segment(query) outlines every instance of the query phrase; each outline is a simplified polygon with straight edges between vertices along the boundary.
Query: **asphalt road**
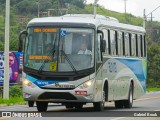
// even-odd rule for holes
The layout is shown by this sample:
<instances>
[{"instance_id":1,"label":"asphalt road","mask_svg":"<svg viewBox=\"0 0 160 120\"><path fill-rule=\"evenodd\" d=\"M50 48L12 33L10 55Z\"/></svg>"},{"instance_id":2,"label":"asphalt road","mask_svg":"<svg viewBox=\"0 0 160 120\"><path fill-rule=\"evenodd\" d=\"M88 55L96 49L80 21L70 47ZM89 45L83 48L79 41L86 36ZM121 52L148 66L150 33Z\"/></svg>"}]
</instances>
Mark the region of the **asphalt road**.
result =
<instances>
[{"instance_id":1,"label":"asphalt road","mask_svg":"<svg viewBox=\"0 0 160 120\"><path fill-rule=\"evenodd\" d=\"M84 105L83 109L79 110L73 109L66 109L65 106L61 106L61 104L50 104L48 108L47 112L43 113L38 113L37 110L36 106L32 107L28 107L27 105L16 106L4 107L0 107L0 114L7 111L12 113L12 117L14 115L18 115L19 112L21 117L23 115L25 116L26 114L30 116L34 115L41 116L42 116L42 118L38 118L38 119L47 119L61 120L65 119L72 120L70 119L82 120L82 116L83 118L83 120L87 119L96 120L116 120L125 119L127 120L129 116L131 120L132 119L151 119L153 118L154 120L158 119L160 120L160 92L149 92L151 93L146 93L143 97L136 100L134 100L133 108L129 109L123 108L125 109L115 109L114 104L113 102L106 102L105 106L105 110L102 112L96 112L93 110L93 106L92 104L88 104ZM16 118L18 117L13 118L7 117L1 117L0 119L15 120L19 120L23 118ZM33 120L37 118L30 118ZM16 114L13 113L13 112L18 113ZM48 118L44 118L44 117L46 117Z\"/></svg>"}]
</instances>

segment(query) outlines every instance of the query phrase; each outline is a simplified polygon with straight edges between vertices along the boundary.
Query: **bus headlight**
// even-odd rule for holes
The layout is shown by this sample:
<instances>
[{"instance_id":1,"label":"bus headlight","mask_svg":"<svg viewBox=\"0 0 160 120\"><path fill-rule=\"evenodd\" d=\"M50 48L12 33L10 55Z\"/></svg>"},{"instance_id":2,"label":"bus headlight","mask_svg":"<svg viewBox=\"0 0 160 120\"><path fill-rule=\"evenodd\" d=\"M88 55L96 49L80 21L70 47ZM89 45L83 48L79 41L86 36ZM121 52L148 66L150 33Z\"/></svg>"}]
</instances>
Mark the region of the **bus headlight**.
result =
<instances>
[{"instance_id":1,"label":"bus headlight","mask_svg":"<svg viewBox=\"0 0 160 120\"><path fill-rule=\"evenodd\" d=\"M26 78L23 82L23 84L28 86L34 88L35 86L32 82L27 79Z\"/></svg>"},{"instance_id":2,"label":"bus headlight","mask_svg":"<svg viewBox=\"0 0 160 120\"><path fill-rule=\"evenodd\" d=\"M93 82L94 81L91 80L87 81L78 87L81 87L79 88L83 89L87 88L93 84Z\"/></svg>"}]
</instances>

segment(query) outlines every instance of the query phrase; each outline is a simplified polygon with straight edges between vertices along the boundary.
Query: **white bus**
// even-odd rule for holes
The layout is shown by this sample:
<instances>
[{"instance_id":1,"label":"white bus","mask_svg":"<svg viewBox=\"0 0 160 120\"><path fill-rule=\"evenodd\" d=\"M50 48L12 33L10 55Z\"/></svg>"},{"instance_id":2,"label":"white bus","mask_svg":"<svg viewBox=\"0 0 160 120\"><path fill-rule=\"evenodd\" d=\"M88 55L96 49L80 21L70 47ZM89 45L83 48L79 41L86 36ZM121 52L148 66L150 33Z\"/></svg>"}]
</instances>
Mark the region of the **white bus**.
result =
<instances>
[{"instance_id":1,"label":"white bus","mask_svg":"<svg viewBox=\"0 0 160 120\"><path fill-rule=\"evenodd\" d=\"M35 18L29 22L26 29L20 33L19 44L19 51L22 51L22 44L24 41L24 46L23 53L24 51L23 74L23 98L31 103L35 101L37 106L37 110L41 112L43 111L47 111L48 103L61 103L67 107L65 108L74 108L78 109L83 107L84 104L89 103L93 103L94 109L97 111L102 111L106 101L114 101L116 108L132 108L133 100L145 94L146 88L146 77L147 65L146 52L145 29L141 27L119 23L116 19L99 15L93 16L95 15L81 14L73 14L57 17Z\"/></svg>"}]
</instances>

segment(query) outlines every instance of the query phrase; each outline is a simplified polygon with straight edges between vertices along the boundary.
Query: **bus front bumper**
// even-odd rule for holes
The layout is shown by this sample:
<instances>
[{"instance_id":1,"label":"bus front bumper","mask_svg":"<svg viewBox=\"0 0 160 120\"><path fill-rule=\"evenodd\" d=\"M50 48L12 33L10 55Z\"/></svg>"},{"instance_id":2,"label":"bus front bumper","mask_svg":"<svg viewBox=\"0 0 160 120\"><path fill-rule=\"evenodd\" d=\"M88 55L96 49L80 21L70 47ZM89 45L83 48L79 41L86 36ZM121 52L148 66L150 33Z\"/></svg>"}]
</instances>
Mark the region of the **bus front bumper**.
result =
<instances>
[{"instance_id":1,"label":"bus front bumper","mask_svg":"<svg viewBox=\"0 0 160 120\"><path fill-rule=\"evenodd\" d=\"M79 89L78 87L72 90L56 90L46 89L42 89L36 86L37 87L32 88L26 85L23 85L23 94L24 100L29 101L44 101L56 103L71 102L80 102L89 103L94 101L94 91L93 86L88 87L90 88L83 89Z\"/></svg>"}]
</instances>

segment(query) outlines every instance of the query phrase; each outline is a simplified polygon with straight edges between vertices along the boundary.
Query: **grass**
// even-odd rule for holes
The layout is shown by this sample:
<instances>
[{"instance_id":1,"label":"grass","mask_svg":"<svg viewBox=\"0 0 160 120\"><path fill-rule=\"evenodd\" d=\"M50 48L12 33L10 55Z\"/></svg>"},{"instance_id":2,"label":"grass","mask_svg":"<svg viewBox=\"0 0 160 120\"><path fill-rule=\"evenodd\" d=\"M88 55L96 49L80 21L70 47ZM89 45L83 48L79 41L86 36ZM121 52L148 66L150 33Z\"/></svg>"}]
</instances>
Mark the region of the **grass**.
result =
<instances>
[{"instance_id":1,"label":"grass","mask_svg":"<svg viewBox=\"0 0 160 120\"><path fill-rule=\"evenodd\" d=\"M0 104L3 104L8 106L17 104L20 105L25 104L26 103L22 97L12 97L8 99L6 99L0 98Z\"/></svg>"},{"instance_id":2,"label":"grass","mask_svg":"<svg viewBox=\"0 0 160 120\"><path fill-rule=\"evenodd\" d=\"M160 88L147 88L147 92L156 91L160 91Z\"/></svg>"}]
</instances>

